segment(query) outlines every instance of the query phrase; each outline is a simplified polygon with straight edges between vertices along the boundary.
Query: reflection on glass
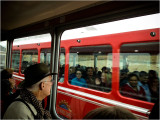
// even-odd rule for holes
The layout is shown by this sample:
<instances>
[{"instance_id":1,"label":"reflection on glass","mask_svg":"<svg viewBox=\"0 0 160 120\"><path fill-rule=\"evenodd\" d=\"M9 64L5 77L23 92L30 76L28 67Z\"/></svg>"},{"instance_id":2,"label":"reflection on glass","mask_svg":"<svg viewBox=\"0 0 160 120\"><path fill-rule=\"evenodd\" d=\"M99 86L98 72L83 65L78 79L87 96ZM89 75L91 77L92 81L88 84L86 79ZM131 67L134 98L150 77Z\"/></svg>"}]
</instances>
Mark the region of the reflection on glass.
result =
<instances>
[{"instance_id":1,"label":"reflection on glass","mask_svg":"<svg viewBox=\"0 0 160 120\"><path fill-rule=\"evenodd\" d=\"M112 75L111 71L112 65L112 49L110 45L106 45L102 46L93 46L77 47L73 47L70 49L69 62L69 83L73 85L84 87L101 91L107 92L111 91L111 83ZM81 75L78 74L80 71ZM102 71L103 70L105 71Z\"/></svg>"},{"instance_id":2,"label":"reflection on glass","mask_svg":"<svg viewBox=\"0 0 160 120\"><path fill-rule=\"evenodd\" d=\"M6 59L7 45L7 41L0 41L0 70L7 68L6 67Z\"/></svg>"},{"instance_id":3,"label":"reflection on glass","mask_svg":"<svg viewBox=\"0 0 160 120\"><path fill-rule=\"evenodd\" d=\"M13 68L14 72L19 72L19 68L20 58L20 51L19 50L15 50L13 51L12 52L12 65L11 63L12 66L11 67Z\"/></svg>"},{"instance_id":4,"label":"reflection on glass","mask_svg":"<svg viewBox=\"0 0 160 120\"><path fill-rule=\"evenodd\" d=\"M143 100L150 102L155 102L156 100L159 96L159 75L160 77L159 71L159 67L160 63L158 59L160 55L159 52L159 43L157 42L153 42L151 43L143 43L125 44L121 46L120 52L120 86L121 94L127 97ZM134 86L133 88L133 84L136 84L135 88ZM144 91L145 94L144 95L142 91ZM132 77L129 76L132 75ZM136 77L137 75L137 79Z\"/></svg>"},{"instance_id":5,"label":"reflection on glass","mask_svg":"<svg viewBox=\"0 0 160 120\"><path fill-rule=\"evenodd\" d=\"M24 73L24 70L31 65L36 64L38 61L38 50L23 50L22 53L22 59L21 72Z\"/></svg>"}]
</instances>

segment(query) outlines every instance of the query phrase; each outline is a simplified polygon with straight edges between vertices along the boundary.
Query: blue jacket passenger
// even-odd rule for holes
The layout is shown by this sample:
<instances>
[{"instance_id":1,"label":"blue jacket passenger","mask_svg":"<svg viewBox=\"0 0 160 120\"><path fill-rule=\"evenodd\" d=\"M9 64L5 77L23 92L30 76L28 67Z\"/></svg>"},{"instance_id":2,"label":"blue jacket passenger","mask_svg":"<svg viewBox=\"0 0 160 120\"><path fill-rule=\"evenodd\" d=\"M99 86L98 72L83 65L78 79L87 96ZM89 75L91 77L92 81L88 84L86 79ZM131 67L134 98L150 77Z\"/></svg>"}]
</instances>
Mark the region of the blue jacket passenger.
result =
<instances>
[{"instance_id":1,"label":"blue jacket passenger","mask_svg":"<svg viewBox=\"0 0 160 120\"><path fill-rule=\"evenodd\" d=\"M87 87L87 83L86 83L85 79L81 78L79 80L76 76L76 78L72 79L71 84L74 85L83 87Z\"/></svg>"},{"instance_id":2,"label":"blue jacket passenger","mask_svg":"<svg viewBox=\"0 0 160 120\"><path fill-rule=\"evenodd\" d=\"M71 80L71 84L74 85L83 87L87 87L87 84L85 79L81 78L82 77L82 73L81 70L77 70L76 73L76 77Z\"/></svg>"}]
</instances>

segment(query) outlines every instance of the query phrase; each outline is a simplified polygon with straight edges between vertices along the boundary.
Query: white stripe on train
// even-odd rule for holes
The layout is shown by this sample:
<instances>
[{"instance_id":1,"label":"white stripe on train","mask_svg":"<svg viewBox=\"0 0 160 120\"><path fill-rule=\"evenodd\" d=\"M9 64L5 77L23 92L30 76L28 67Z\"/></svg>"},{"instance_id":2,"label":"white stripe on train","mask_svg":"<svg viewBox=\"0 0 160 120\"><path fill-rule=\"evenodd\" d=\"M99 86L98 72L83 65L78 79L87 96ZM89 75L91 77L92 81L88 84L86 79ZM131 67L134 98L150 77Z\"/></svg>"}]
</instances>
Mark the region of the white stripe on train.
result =
<instances>
[{"instance_id":1,"label":"white stripe on train","mask_svg":"<svg viewBox=\"0 0 160 120\"><path fill-rule=\"evenodd\" d=\"M117 105L128 109L140 112L145 114L150 110L148 109L143 108L128 104L113 100L105 98L90 94L83 92L82 92L68 88L60 86L57 87L59 88L57 89L62 90L72 93L86 97L94 99L100 101L104 101L102 102L108 103L113 105Z\"/></svg>"},{"instance_id":2,"label":"white stripe on train","mask_svg":"<svg viewBox=\"0 0 160 120\"><path fill-rule=\"evenodd\" d=\"M13 74L13 76L24 80L24 77Z\"/></svg>"}]
</instances>

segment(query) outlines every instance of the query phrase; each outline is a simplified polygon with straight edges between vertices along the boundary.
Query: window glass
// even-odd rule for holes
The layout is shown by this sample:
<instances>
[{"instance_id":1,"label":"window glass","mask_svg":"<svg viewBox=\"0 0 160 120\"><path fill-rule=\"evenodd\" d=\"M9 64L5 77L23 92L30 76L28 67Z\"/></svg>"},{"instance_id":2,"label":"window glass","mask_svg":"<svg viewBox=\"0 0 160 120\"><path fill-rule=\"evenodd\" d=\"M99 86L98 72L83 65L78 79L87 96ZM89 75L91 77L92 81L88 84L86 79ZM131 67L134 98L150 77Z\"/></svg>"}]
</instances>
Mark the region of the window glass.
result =
<instances>
[{"instance_id":1,"label":"window glass","mask_svg":"<svg viewBox=\"0 0 160 120\"><path fill-rule=\"evenodd\" d=\"M40 62L43 63L47 64L48 66L49 68L50 66L51 61L50 63L51 57L51 49L49 48L45 48L47 49L41 49L40 58ZM65 49L63 48L61 48L60 61L59 77L59 82L63 82L64 80L64 75L65 61Z\"/></svg>"},{"instance_id":2,"label":"window glass","mask_svg":"<svg viewBox=\"0 0 160 120\"><path fill-rule=\"evenodd\" d=\"M121 94L125 96L137 99L144 100L150 102L155 102L155 101L159 96L159 71L160 64L159 61L159 55L160 57L159 50L159 43L157 42L153 42L151 43L142 43L130 44L126 44L122 45L120 51L121 51L120 56L120 86Z\"/></svg>"},{"instance_id":3,"label":"window glass","mask_svg":"<svg viewBox=\"0 0 160 120\"><path fill-rule=\"evenodd\" d=\"M21 72L24 73L24 70L31 65L36 64L38 61L38 50L23 50L22 53L22 61Z\"/></svg>"},{"instance_id":4,"label":"window glass","mask_svg":"<svg viewBox=\"0 0 160 120\"><path fill-rule=\"evenodd\" d=\"M5 67L6 69L6 59L7 45L7 41L0 41L0 70L4 69Z\"/></svg>"},{"instance_id":5,"label":"window glass","mask_svg":"<svg viewBox=\"0 0 160 120\"><path fill-rule=\"evenodd\" d=\"M64 82L64 78L65 64L65 49L63 48L61 48L60 59L60 63L59 76L59 82Z\"/></svg>"},{"instance_id":6,"label":"window glass","mask_svg":"<svg viewBox=\"0 0 160 120\"><path fill-rule=\"evenodd\" d=\"M13 51L12 52L12 62L11 67L14 71L15 72L19 72L19 67L20 55L20 51L19 50L15 50Z\"/></svg>"},{"instance_id":7,"label":"window glass","mask_svg":"<svg viewBox=\"0 0 160 120\"><path fill-rule=\"evenodd\" d=\"M41 63L46 63L44 64L48 65L49 68L50 66L51 61L50 63L51 55L51 49L49 48L45 48L47 49L41 49L40 60Z\"/></svg>"},{"instance_id":8,"label":"window glass","mask_svg":"<svg viewBox=\"0 0 160 120\"><path fill-rule=\"evenodd\" d=\"M45 54L44 53L40 53L40 61L41 63L45 63L44 58L45 58Z\"/></svg>"},{"instance_id":9,"label":"window glass","mask_svg":"<svg viewBox=\"0 0 160 120\"><path fill-rule=\"evenodd\" d=\"M111 71L112 65L112 49L110 45L105 45L103 46L94 46L78 47L74 47L70 49L69 62L69 82L70 84L82 87L90 88L91 89L95 89L101 91L107 92L111 91L111 81L112 75Z\"/></svg>"}]
</instances>

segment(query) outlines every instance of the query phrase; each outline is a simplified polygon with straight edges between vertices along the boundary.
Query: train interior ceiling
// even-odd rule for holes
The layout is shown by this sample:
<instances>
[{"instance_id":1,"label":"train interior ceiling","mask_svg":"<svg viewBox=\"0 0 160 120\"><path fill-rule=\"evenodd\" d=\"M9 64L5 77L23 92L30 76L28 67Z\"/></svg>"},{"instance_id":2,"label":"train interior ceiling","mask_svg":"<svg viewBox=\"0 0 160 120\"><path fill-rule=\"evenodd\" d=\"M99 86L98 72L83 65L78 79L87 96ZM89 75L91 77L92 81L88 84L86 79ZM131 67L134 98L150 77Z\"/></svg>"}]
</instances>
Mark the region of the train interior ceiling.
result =
<instances>
[{"instance_id":1,"label":"train interior ceiling","mask_svg":"<svg viewBox=\"0 0 160 120\"><path fill-rule=\"evenodd\" d=\"M139 16L157 13L159 12L159 6L158 1L119 1L109 0L107 1L1 1L1 40L8 40L20 37L26 36L43 33L44 31L48 31L53 29L53 27L57 26L61 26L72 23L77 23L81 21L86 20L85 21L82 26L95 23L99 23L103 21L105 21L101 18L104 18L106 22L122 19ZM96 18L94 22L93 23L89 23L86 21Z\"/></svg>"}]
</instances>

